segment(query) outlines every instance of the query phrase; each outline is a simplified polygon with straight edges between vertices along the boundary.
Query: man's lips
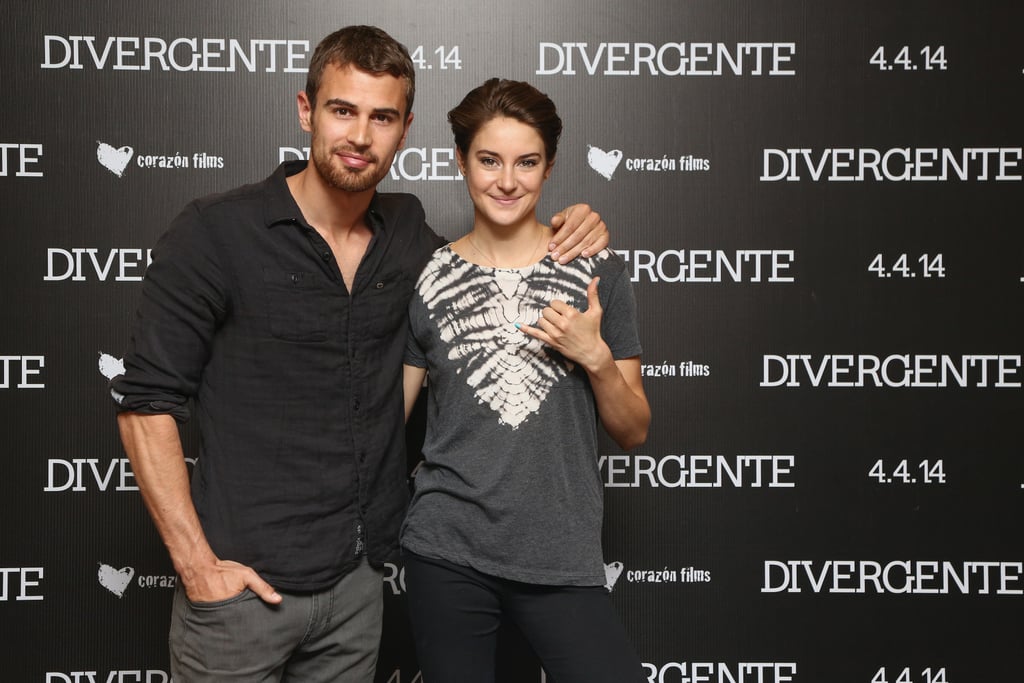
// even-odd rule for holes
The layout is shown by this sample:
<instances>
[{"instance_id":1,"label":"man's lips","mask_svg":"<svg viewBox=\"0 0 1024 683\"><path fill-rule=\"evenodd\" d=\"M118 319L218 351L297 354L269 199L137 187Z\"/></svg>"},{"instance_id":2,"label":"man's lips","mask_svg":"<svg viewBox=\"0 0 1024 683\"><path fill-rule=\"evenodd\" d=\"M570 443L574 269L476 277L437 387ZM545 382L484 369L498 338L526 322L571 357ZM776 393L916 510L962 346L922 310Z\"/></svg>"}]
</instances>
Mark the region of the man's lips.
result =
<instances>
[{"instance_id":1,"label":"man's lips","mask_svg":"<svg viewBox=\"0 0 1024 683\"><path fill-rule=\"evenodd\" d=\"M374 162L374 158L363 156L352 152L340 151L335 153L340 157L341 162L350 168L359 169L365 168Z\"/></svg>"}]
</instances>

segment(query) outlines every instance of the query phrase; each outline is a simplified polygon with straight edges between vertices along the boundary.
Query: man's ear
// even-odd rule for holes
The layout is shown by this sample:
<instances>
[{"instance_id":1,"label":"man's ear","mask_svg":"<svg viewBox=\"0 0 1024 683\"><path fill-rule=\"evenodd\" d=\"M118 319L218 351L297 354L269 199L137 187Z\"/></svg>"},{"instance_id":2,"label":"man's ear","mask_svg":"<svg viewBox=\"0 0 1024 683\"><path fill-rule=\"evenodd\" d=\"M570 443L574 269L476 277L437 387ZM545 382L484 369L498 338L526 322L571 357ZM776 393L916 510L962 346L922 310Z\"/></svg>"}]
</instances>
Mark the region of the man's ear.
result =
<instances>
[{"instance_id":1,"label":"man's ear","mask_svg":"<svg viewBox=\"0 0 1024 683\"><path fill-rule=\"evenodd\" d=\"M312 118L313 116L312 105L305 91L300 91L297 96L297 109L301 128L306 132L312 132Z\"/></svg>"},{"instance_id":2,"label":"man's ear","mask_svg":"<svg viewBox=\"0 0 1024 683\"><path fill-rule=\"evenodd\" d=\"M402 149L404 147L412 122L415 115L410 111L404 123L404 131L401 139L398 145L398 149Z\"/></svg>"}]
</instances>

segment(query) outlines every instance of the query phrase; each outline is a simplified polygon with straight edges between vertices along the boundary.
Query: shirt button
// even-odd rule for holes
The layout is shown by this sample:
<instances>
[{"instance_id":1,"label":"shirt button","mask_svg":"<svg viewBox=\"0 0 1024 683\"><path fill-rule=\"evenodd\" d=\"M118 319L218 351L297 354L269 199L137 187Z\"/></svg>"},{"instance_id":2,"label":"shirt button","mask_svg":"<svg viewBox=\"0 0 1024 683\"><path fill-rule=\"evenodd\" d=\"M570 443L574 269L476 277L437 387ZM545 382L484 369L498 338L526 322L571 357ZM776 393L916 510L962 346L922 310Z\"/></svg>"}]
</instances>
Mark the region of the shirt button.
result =
<instances>
[{"instance_id":1,"label":"shirt button","mask_svg":"<svg viewBox=\"0 0 1024 683\"><path fill-rule=\"evenodd\" d=\"M323 251L321 255L322 259L326 262L330 261L332 256L330 251Z\"/></svg>"},{"instance_id":2,"label":"shirt button","mask_svg":"<svg viewBox=\"0 0 1024 683\"><path fill-rule=\"evenodd\" d=\"M376 285L375 285L377 289L381 289L385 287L384 282L377 282Z\"/></svg>"}]
</instances>

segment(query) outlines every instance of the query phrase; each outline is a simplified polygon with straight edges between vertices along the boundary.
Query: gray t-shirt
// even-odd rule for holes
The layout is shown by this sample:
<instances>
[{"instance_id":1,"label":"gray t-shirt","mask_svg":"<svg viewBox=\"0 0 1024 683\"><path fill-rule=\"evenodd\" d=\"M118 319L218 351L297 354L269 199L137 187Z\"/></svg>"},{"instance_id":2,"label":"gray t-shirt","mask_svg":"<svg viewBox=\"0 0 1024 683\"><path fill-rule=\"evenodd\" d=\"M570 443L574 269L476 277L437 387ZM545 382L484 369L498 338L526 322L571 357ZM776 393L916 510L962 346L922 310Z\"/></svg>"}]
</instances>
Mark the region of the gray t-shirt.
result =
<instances>
[{"instance_id":1,"label":"gray t-shirt","mask_svg":"<svg viewBox=\"0 0 1024 683\"><path fill-rule=\"evenodd\" d=\"M442 559L505 579L548 585L604 585L605 579L601 542L603 491L597 460L596 408L586 373L558 353L512 326L516 322L533 325L551 300L560 299L583 311L587 306L587 287L593 276L601 276L598 295L604 312L600 331L616 360L640 355L632 290L623 260L610 250L562 266L548 259L522 269L496 269L468 263L446 246L436 251L419 278L410 307L410 337L404 362L429 369L429 395L424 460L415 478L415 493L402 530L402 545L416 554Z\"/></svg>"}]
</instances>

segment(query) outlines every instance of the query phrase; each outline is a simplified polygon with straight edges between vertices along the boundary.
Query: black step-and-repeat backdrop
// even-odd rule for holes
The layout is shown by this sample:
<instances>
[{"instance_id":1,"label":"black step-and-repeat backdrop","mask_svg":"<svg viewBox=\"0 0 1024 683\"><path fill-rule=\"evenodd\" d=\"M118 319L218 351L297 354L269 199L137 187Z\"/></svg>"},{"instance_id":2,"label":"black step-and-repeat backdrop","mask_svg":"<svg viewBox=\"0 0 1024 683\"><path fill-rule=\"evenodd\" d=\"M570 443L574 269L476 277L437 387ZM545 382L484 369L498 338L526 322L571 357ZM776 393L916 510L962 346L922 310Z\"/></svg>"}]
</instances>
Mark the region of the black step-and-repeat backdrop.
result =
<instances>
[{"instance_id":1,"label":"black step-and-repeat backdrop","mask_svg":"<svg viewBox=\"0 0 1024 683\"><path fill-rule=\"evenodd\" d=\"M444 116L465 92L492 75L528 80L553 96L567 128L544 205L545 215L577 200L599 209L630 268L640 306L645 380L655 417L647 445L625 454L607 442L600 454L607 508L605 547L608 585L653 683L964 683L1021 681L1024 602L1022 334L1024 306L1024 59L1020 3L731 1L435 3L293 1L268 3L63 2L5 3L0 44L0 203L5 230L1 251L0 680L35 683L167 683L166 622L175 576L144 508L117 434L105 380L117 372L150 249L172 216L191 198L262 178L281 161L308 154L293 104L313 49L323 34L352 22L380 25L407 45L419 69L415 123L384 187L421 196L434 228L454 239L472 219ZM397 564L386 573L387 625L377 680L400 683L420 681L404 618L404 574ZM502 655L506 681L537 683L546 679L514 630ZM185 428L189 458L197 455L197 436Z\"/></svg>"}]
</instances>

